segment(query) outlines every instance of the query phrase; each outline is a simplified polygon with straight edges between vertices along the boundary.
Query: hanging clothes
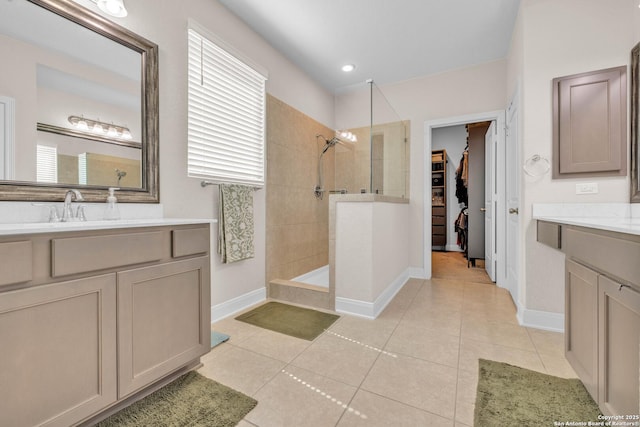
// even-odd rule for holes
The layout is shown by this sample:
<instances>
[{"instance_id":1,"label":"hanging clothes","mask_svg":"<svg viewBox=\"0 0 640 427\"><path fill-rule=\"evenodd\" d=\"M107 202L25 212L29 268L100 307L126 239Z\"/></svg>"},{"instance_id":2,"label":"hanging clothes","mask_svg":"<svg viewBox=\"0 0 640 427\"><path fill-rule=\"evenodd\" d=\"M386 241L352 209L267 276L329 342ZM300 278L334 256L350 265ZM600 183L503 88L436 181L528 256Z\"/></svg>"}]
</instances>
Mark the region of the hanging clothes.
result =
<instances>
[{"instance_id":1,"label":"hanging clothes","mask_svg":"<svg viewBox=\"0 0 640 427\"><path fill-rule=\"evenodd\" d=\"M468 208L464 207L460 212L455 222L455 230L457 233L457 243L462 250L466 252L467 245L468 223Z\"/></svg>"},{"instance_id":2,"label":"hanging clothes","mask_svg":"<svg viewBox=\"0 0 640 427\"><path fill-rule=\"evenodd\" d=\"M468 153L468 149L463 150L462 163L463 164L462 171L462 178L464 185L464 186L468 188Z\"/></svg>"},{"instance_id":3,"label":"hanging clothes","mask_svg":"<svg viewBox=\"0 0 640 427\"><path fill-rule=\"evenodd\" d=\"M456 171L456 192L455 194L458 200L458 203L464 204L466 207L468 204L468 146L464 151L458 167Z\"/></svg>"}]
</instances>

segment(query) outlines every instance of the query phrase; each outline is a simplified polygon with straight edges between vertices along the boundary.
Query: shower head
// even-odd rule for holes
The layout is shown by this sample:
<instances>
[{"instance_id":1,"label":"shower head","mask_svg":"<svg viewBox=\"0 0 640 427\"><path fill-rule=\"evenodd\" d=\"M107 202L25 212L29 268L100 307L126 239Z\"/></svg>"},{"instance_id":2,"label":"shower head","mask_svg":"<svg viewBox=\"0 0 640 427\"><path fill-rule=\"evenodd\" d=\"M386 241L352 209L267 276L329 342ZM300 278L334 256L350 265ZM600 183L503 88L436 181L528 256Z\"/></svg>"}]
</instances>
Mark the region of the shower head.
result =
<instances>
[{"instance_id":1,"label":"shower head","mask_svg":"<svg viewBox=\"0 0 640 427\"><path fill-rule=\"evenodd\" d=\"M334 137L330 140L326 140L326 144L322 151L321 155L325 153L328 149L336 145L336 144L340 142L340 140L336 137Z\"/></svg>"}]
</instances>

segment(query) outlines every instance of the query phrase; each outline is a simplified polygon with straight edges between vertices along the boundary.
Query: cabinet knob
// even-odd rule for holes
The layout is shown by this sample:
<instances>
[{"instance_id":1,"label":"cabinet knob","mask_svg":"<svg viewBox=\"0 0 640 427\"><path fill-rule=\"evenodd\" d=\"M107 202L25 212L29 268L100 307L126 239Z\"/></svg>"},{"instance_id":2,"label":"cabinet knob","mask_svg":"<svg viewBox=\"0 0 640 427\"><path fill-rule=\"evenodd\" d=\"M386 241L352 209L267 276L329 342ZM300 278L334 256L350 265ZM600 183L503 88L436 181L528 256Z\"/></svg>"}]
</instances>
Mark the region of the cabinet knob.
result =
<instances>
[{"instance_id":1,"label":"cabinet knob","mask_svg":"<svg viewBox=\"0 0 640 427\"><path fill-rule=\"evenodd\" d=\"M481 213L482 212L486 212L486 208L480 208Z\"/></svg>"},{"instance_id":2,"label":"cabinet knob","mask_svg":"<svg viewBox=\"0 0 640 427\"><path fill-rule=\"evenodd\" d=\"M519 212L518 208L509 208L508 212L510 213L508 214L518 214Z\"/></svg>"}]
</instances>

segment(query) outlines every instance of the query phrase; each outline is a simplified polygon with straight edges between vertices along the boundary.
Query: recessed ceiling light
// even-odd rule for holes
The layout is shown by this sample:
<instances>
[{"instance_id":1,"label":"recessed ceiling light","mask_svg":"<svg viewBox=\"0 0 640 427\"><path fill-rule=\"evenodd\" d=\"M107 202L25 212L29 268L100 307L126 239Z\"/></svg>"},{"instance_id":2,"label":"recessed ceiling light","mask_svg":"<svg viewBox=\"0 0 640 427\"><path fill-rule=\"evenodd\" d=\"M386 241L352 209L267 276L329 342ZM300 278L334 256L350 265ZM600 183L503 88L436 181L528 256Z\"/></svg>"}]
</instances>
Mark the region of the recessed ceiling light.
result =
<instances>
[{"instance_id":1,"label":"recessed ceiling light","mask_svg":"<svg viewBox=\"0 0 640 427\"><path fill-rule=\"evenodd\" d=\"M355 69L355 65L351 64L347 64L342 66L342 71L345 72L350 72L354 70Z\"/></svg>"}]
</instances>

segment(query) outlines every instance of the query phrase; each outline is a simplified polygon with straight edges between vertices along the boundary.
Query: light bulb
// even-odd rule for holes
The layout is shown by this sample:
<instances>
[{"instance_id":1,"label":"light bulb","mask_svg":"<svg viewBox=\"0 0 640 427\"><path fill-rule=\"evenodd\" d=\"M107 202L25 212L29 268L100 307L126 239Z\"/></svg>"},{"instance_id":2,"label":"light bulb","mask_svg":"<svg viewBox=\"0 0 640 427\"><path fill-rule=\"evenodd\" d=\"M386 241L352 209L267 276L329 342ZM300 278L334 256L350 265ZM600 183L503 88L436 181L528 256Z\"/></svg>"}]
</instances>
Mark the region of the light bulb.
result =
<instances>
[{"instance_id":1,"label":"light bulb","mask_svg":"<svg viewBox=\"0 0 640 427\"><path fill-rule=\"evenodd\" d=\"M76 126L77 126L78 129L84 131L88 131L88 125L86 121L82 119L78 121Z\"/></svg>"},{"instance_id":2,"label":"light bulb","mask_svg":"<svg viewBox=\"0 0 640 427\"><path fill-rule=\"evenodd\" d=\"M104 129L101 124L97 123L95 123L92 129L93 132L96 133L100 134L104 133Z\"/></svg>"},{"instance_id":3,"label":"light bulb","mask_svg":"<svg viewBox=\"0 0 640 427\"><path fill-rule=\"evenodd\" d=\"M355 69L355 65L351 64L347 64L343 65L342 68L341 68L343 72L350 72L354 70Z\"/></svg>"},{"instance_id":4,"label":"light bulb","mask_svg":"<svg viewBox=\"0 0 640 427\"><path fill-rule=\"evenodd\" d=\"M112 16L117 17L125 17L128 13L124 5L123 0L98 0L97 3L98 7L104 12Z\"/></svg>"},{"instance_id":5,"label":"light bulb","mask_svg":"<svg viewBox=\"0 0 640 427\"><path fill-rule=\"evenodd\" d=\"M132 135L130 131L129 130L125 128L122 133L121 137L125 139L132 139Z\"/></svg>"},{"instance_id":6,"label":"light bulb","mask_svg":"<svg viewBox=\"0 0 640 427\"><path fill-rule=\"evenodd\" d=\"M112 137L117 137L118 134L116 129L114 126L110 126L108 129L107 136Z\"/></svg>"}]
</instances>

